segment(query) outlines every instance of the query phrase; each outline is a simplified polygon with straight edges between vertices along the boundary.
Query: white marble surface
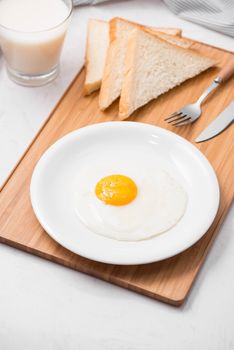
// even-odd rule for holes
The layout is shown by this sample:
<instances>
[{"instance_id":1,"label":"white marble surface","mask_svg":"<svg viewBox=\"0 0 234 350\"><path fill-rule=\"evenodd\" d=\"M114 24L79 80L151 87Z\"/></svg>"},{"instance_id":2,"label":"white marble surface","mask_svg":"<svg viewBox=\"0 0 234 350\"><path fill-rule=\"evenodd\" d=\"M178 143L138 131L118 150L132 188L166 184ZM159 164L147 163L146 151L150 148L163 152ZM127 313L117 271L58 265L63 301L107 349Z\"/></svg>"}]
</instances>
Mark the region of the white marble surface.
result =
<instances>
[{"instance_id":1,"label":"white marble surface","mask_svg":"<svg viewBox=\"0 0 234 350\"><path fill-rule=\"evenodd\" d=\"M119 350L184 349L229 350L234 349L234 334L233 330L234 318L234 249L233 226L234 208L232 207L192 290L187 302L180 308L175 308L100 281L79 273L5 246L0 245L0 350L55 350L66 349L97 350L102 349ZM233 49L233 39L179 19L169 12L162 2L156 0L115 2L92 7L83 7L75 10L63 53L60 77L49 86L31 89L18 86L9 81L5 71L2 57L0 57L0 184L4 180L74 76L79 70L83 62L86 24L88 17L104 18L108 19L114 16L122 16L152 25L173 26L181 27L185 35L229 50Z\"/></svg>"}]
</instances>

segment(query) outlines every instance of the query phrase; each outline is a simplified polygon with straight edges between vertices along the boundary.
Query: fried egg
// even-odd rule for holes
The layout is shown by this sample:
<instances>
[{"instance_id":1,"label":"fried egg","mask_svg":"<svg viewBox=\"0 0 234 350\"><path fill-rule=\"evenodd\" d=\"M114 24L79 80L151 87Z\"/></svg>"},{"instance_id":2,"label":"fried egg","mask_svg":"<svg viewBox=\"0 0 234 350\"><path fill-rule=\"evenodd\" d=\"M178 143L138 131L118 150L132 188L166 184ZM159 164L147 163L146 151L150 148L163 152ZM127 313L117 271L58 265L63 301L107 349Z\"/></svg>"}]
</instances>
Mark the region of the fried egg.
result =
<instances>
[{"instance_id":1,"label":"fried egg","mask_svg":"<svg viewBox=\"0 0 234 350\"><path fill-rule=\"evenodd\" d=\"M167 231L175 225L181 219L185 212L187 203L187 195L184 189L172 175L167 172L159 161L155 162L149 157L143 154L135 153L131 155L131 151L113 154L106 153L92 158L92 162L84 165L77 175L76 182L74 186L75 196L75 209L78 219L90 230L97 234L121 241L135 241L147 239Z\"/></svg>"}]
</instances>

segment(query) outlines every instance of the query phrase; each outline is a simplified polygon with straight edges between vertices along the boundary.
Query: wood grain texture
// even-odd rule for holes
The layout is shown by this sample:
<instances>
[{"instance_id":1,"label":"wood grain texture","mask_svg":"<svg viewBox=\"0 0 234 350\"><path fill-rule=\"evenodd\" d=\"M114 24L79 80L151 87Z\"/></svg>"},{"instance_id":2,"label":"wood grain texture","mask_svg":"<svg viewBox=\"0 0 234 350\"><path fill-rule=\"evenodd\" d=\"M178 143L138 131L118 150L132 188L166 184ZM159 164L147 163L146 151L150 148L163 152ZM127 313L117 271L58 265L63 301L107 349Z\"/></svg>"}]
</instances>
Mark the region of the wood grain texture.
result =
<instances>
[{"instance_id":1,"label":"wood grain texture","mask_svg":"<svg viewBox=\"0 0 234 350\"><path fill-rule=\"evenodd\" d=\"M233 126L212 140L196 145L209 160L217 173L221 190L221 201L219 210L214 222L204 237L192 247L177 256L160 262L138 266L118 266L98 263L76 255L61 246L48 236L38 222L32 210L29 195L29 187L33 168L40 157L51 144L64 135L73 130L89 124L117 119L118 107L117 102L105 112L101 112L98 107L98 92L88 97L83 96L84 71L82 70L56 107L3 187L0 194L0 242L5 243L55 262L116 284L170 304L179 305L183 303L226 214L233 198L232 174L231 173L234 168L234 140ZM188 81L160 97L135 113L130 120L154 124L176 132L192 142L209 123L234 99L234 79L230 80L213 93L204 104L202 117L195 123L181 128L174 128L165 123L162 119L182 106L195 100L210 83L220 69L230 57L231 53L195 42L193 46L197 51L218 60L218 67L211 69L197 77Z\"/></svg>"}]
</instances>

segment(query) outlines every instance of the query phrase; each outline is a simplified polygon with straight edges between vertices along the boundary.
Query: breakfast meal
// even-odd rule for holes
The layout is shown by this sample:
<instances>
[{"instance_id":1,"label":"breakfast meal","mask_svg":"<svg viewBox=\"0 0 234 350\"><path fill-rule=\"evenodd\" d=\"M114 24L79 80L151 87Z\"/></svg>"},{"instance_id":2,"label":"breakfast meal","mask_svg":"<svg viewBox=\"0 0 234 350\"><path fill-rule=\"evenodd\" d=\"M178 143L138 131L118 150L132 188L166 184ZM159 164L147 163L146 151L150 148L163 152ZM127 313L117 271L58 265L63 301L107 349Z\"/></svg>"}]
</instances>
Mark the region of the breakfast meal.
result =
<instances>
[{"instance_id":1,"label":"breakfast meal","mask_svg":"<svg viewBox=\"0 0 234 350\"><path fill-rule=\"evenodd\" d=\"M119 111L119 119L123 120L129 117L135 110L188 79L195 76L209 68L215 64L214 60L201 55L191 48L192 44L190 40L180 37L181 32L179 32L175 29L149 27L138 24L119 18L113 18L109 23L104 21L90 20L88 31L86 54L86 76L84 88L85 94L89 94L94 91L100 88L99 103L100 110L104 110L110 106L116 99L120 97Z\"/></svg>"},{"instance_id":2,"label":"breakfast meal","mask_svg":"<svg viewBox=\"0 0 234 350\"><path fill-rule=\"evenodd\" d=\"M231 181L231 132L220 135L234 120L233 81L226 81L234 75L234 54L214 46L216 37L209 34L208 30L197 27L198 35L190 24L183 21L183 12L166 15L167 1L163 1L160 6L138 1L124 5L104 5L73 11L75 6L103 2L108 0L0 0L0 54L5 70L0 69L7 94L3 94L6 112L3 107L3 129L9 113L10 127L17 118L19 126L5 128L10 137L10 154L12 140L17 146L19 134L24 134L21 124L32 126L42 120L57 100L61 96L19 161L4 182L0 190L0 241L25 251L173 305L181 306L193 282L232 200ZM145 25L117 17L107 20L86 18L88 13L96 13L105 17L118 11L128 16L145 19ZM207 44L184 37L180 28L167 27L171 21L182 24L195 37L203 35ZM183 10L200 10L180 0ZM68 27L73 22L64 50L61 54ZM16 87L6 79L6 72L12 81L25 87ZM83 288L89 300L89 288ZM28 88L42 86L51 83L33 91ZM162 335L167 334L165 321ZM206 71L217 63L218 68ZM85 48L85 67L82 59ZM164 26L159 28L156 19ZM195 144L209 140L206 144ZM69 292L63 295L69 299ZM114 294L113 303L118 299ZM152 14L147 15L152 6ZM206 105L200 106L206 100Z\"/></svg>"},{"instance_id":3,"label":"breakfast meal","mask_svg":"<svg viewBox=\"0 0 234 350\"><path fill-rule=\"evenodd\" d=\"M75 210L78 218L89 230L97 234L120 241L136 241L145 240L167 231L175 225L183 216L185 212L187 204L187 194L185 190L171 174L164 170L164 166L159 160L155 163L155 155L135 150L118 150L112 149L105 152L90 155L82 165L75 185L76 189Z\"/></svg>"}]
</instances>

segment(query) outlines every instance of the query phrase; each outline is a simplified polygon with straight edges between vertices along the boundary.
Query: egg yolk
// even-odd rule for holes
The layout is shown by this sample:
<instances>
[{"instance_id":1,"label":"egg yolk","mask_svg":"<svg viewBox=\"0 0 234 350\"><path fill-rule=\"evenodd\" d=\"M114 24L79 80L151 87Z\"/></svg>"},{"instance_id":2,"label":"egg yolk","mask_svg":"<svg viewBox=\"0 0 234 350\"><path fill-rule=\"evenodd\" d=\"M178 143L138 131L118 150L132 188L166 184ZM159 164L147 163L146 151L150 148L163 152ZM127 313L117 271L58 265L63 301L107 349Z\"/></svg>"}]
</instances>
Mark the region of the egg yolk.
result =
<instances>
[{"instance_id":1,"label":"egg yolk","mask_svg":"<svg viewBox=\"0 0 234 350\"><path fill-rule=\"evenodd\" d=\"M133 180L127 176L121 175L112 175L102 178L96 185L95 192L96 196L106 204L117 206L125 205L129 203L134 200L137 194L137 187Z\"/></svg>"}]
</instances>

